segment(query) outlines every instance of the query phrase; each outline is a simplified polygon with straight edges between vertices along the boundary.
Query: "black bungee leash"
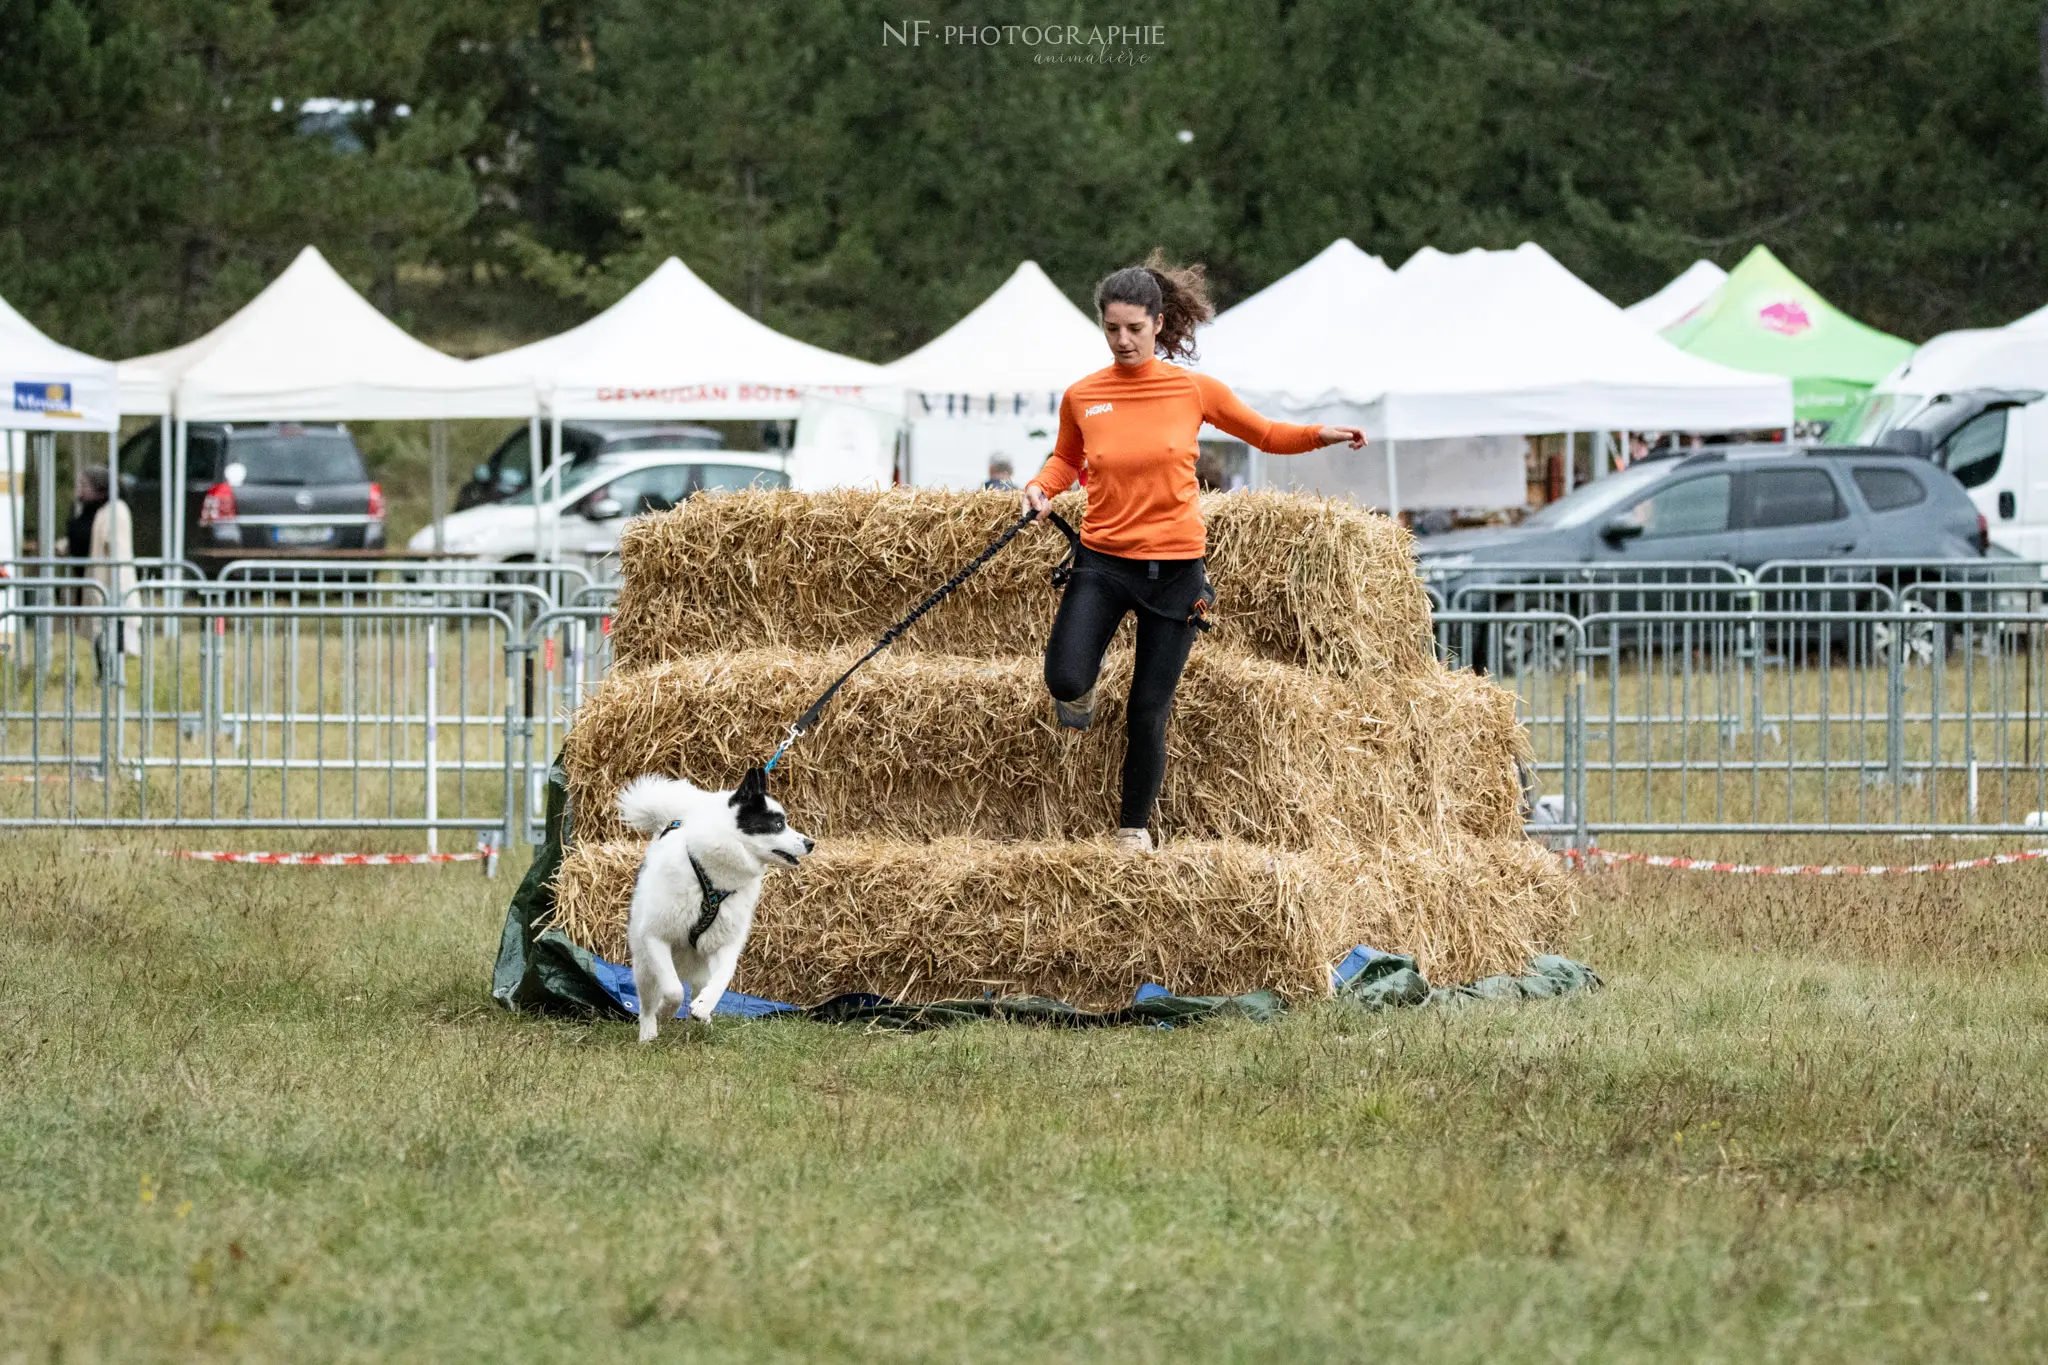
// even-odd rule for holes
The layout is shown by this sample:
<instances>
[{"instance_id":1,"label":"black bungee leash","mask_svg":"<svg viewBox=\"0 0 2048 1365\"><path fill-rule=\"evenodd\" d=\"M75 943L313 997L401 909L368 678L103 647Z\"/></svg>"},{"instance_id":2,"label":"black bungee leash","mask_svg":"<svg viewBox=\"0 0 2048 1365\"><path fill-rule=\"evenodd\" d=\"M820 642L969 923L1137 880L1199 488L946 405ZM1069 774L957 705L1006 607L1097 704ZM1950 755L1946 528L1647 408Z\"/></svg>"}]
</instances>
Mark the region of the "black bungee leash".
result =
<instances>
[{"instance_id":1,"label":"black bungee leash","mask_svg":"<svg viewBox=\"0 0 2048 1365\"><path fill-rule=\"evenodd\" d=\"M792 744L815 726L829 702L853 675L896 641L898 637L981 569L1035 519L1037 513L1027 510L974 558L881 635L873 647L818 696L796 721L763 767L763 773L770 772ZM1062 587L1072 575L1080 547L1080 535L1057 512L1047 511L1044 517L1068 540L1067 554L1051 575L1053 587Z\"/></svg>"}]
</instances>

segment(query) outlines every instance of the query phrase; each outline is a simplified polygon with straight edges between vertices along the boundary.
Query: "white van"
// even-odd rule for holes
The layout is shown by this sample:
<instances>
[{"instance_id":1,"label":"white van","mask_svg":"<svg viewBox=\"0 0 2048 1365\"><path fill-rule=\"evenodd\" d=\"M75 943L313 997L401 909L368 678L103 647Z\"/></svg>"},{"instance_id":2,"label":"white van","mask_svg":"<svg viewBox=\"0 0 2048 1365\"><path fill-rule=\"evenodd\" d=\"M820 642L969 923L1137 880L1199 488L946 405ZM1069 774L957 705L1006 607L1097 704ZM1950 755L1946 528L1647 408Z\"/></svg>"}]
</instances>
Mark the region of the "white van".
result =
<instances>
[{"instance_id":1,"label":"white van","mask_svg":"<svg viewBox=\"0 0 2048 1365\"><path fill-rule=\"evenodd\" d=\"M1859 407L1828 430L1824 445L1884 445L1932 459L1958 477L1987 521L1992 545L2023 559L2048 561L2048 329L2017 327L1956 331L1934 337L1876 386Z\"/></svg>"}]
</instances>

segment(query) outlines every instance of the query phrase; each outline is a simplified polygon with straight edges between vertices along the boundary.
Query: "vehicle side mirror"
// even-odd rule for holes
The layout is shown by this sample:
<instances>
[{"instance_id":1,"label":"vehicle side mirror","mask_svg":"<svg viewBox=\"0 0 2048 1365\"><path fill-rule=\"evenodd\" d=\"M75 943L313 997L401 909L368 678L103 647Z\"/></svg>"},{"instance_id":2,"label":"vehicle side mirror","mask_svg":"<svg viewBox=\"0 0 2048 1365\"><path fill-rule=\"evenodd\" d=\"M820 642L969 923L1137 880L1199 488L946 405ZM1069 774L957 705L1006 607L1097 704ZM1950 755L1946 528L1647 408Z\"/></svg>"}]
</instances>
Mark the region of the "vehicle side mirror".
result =
<instances>
[{"instance_id":1,"label":"vehicle side mirror","mask_svg":"<svg viewBox=\"0 0 2048 1365\"><path fill-rule=\"evenodd\" d=\"M1899 428L1884 435L1878 442L1879 446L1921 459L1929 458L1931 454L1929 439L1926 432L1912 428Z\"/></svg>"},{"instance_id":2,"label":"vehicle side mirror","mask_svg":"<svg viewBox=\"0 0 2048 1365\"><path fill-rule=\"evenodd\" d=\"M1600 532L1602 539L1611 545L1617 545L1641 536L1644 530L1644 526L1625 518L1616 518L1604 523Z\"/></svg>"},{"instance_id":3,"label":"vehicle side mirror","mask_svg":"<svg viewBox=\"0 0 2048 1365\"><path fill-rule=\"evenodd\" d=\"M623 515L625 510L622 504L614 498L600 495L591 499L581 505L581 513L587 520L600 521L615 519Z\"/></svg>"},{"instance_id":4,"label":"vehicle side mirror","mask_svg":"<svg viewBox=\"0 0 2048 1365\"><path fill-rule=\"evenodd\" d=\"M487 485L493 482L492 473L489 463L483 463L476 466L472 474L472 479L474 483Z\"/></svg>"}]
</instances>

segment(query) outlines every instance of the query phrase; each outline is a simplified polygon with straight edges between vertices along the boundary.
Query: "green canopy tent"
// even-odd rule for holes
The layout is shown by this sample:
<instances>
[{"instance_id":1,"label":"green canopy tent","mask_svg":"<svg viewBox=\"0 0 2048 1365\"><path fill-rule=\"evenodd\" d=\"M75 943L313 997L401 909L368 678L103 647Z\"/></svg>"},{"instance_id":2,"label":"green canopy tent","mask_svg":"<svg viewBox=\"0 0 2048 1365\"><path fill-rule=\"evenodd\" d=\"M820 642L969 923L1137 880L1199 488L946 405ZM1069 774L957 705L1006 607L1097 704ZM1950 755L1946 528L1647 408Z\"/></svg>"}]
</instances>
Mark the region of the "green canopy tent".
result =
<instances>
[{"instance_id":1,"label":"green canopy tent","mask_svg":"<svg viewBox=\"0 0 2048 1365\"><path fill-rule=\"evenodd\" d=\"M1661 335L1687 352L1740 369L1783 375L1793 379L1795 418L1800 421L1831 421L1849 412L1869 388L1912 354L1913 344L1863 324L1836 309L1760 244L1733 270L1719 289L1697 308L1663 330Z\"/></svg>"}]
</instances>

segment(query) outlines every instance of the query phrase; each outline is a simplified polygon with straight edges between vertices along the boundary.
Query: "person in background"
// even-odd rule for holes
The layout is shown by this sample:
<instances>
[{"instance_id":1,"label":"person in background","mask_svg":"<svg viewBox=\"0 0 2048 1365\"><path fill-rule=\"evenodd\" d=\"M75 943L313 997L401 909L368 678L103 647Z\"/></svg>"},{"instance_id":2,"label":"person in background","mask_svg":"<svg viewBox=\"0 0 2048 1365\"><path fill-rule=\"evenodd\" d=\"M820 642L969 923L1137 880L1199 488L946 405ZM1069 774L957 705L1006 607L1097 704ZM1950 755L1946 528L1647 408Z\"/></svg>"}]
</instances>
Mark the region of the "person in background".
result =
<instances>
[{"instance_id":1,"label":"person in background","mask_svg":"<svg viewBox=\"0 0 2048 1365\"><path fill-rule=\"evenodd\" d=\"M88 497L96 503L85 542L90 564L87 575L100 584L106 605L120 604L136 584L132 518L127 502L111 498L107 469L95 466L85 469L82 479ZM140 618L97 615L93 618L94 654L99 680L104 683L119 655L140 656Z\"/></svg>"},{"instance_id":2,"label":"person in background","mask_svg":"<svg viewBox=\"0 0 2048 1365\"><path fill-rule=\"evenodd\" d=\"M84 560L90 557L91 528L95 517L108 501L108 483L105 468L87 467L80 472L72 514L67 522L63 545L58 550L59 556Z\"/></svg>"},{"instance_id":3,"label":"person in background","mask_svg":"<svg viewBox=\"0 0 2048 1365\"><path fill-rule=\"evenodd\" d=\"M1014 469L1010 460L1006 456L998 455L990 460L988 477L984 483L983 488L989 490L1014 491L1016 486L1013 481Z\"/></svg>"}]
</instances>

